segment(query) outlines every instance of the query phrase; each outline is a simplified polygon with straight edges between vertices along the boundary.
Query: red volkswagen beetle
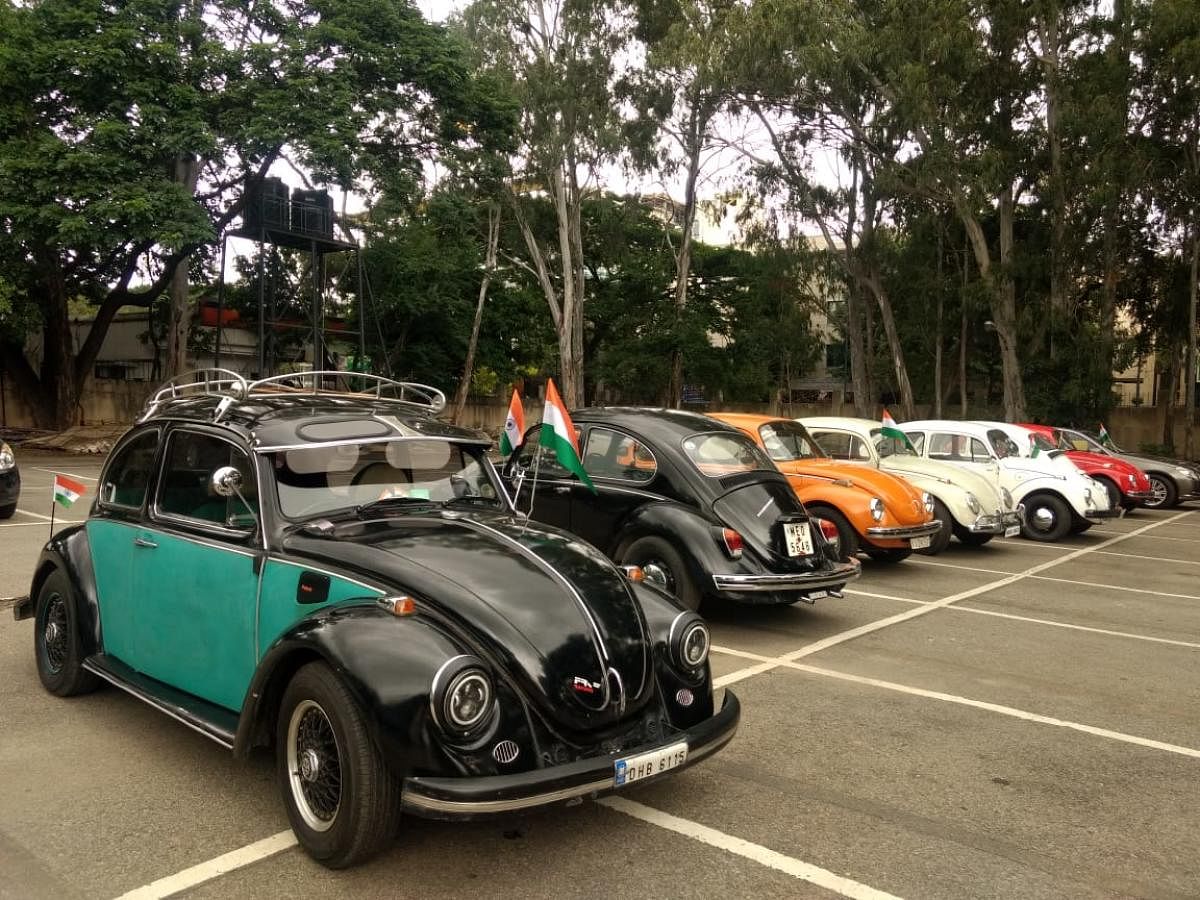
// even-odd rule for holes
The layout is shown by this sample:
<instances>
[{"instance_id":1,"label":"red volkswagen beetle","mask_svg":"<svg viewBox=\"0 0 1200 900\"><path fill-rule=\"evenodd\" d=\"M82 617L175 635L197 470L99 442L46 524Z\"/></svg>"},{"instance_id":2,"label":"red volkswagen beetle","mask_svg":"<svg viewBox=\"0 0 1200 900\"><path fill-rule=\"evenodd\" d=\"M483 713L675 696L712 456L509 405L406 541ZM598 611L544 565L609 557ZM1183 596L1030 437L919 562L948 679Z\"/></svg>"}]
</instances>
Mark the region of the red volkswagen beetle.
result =
<instances>
[{"instance_id":1,"label":"red volkswagen beetle","mask_svg":"<svg viewBox=\"0 0 1200 900\"><path fill-rule=\"evenodd\" d=\"M1100 482L1106 489L1112 506L1130 510L1142 505L1153 496L1149 478L1143 471L1124 461L1114 457L1076 449L1064 439L1058 429L1050 426L1022 423L1023 427L1043 436L1058 448L1064 450L1069 459L1088 476Z\"/></svg>"}]
</instances>

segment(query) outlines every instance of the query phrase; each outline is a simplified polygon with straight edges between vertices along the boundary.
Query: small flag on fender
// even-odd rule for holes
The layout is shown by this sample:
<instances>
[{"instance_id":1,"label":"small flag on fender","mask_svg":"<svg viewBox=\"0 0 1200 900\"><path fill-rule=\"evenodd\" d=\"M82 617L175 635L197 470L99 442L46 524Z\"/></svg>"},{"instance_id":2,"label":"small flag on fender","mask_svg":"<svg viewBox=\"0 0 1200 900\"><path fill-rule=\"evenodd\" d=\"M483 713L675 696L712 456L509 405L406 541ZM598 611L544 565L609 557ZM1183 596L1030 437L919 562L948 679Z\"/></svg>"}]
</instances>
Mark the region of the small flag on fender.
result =
<instances>
[{"instance_id":1,"label":"small flag on fender","mask_svg":"<svg viewBox=\"0 0 1200 900\"><path fill-rule=\"evenodd\" d=\"M62 475L56 475L54 481L54 501L65 508L69 508L86 490L84 485Z\"/></svg>"}]
</instances>

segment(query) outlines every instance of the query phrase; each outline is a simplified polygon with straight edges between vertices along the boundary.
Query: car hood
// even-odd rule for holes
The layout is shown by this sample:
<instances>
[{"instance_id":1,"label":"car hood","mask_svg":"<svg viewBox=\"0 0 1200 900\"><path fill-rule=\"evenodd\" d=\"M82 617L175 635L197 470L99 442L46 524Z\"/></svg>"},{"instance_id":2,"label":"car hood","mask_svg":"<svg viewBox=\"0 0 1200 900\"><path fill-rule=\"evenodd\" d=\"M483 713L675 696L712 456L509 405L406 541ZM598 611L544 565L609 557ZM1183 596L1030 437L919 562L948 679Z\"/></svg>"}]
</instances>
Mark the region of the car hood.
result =
<instances>
[{"instance_id":1,"label":"car hood","mask_svg":"<svg viewBox=\"0 0 1200 900\"><path fill-rule=\"evenodd\" d=\"M650 639L642 611L622 573L594 548L563 532L503 515L469 515L446 511L439 514L396 516L338 527L334 540L299 534L286 538L284 549L328 566L349 567L415 596L418 610L445 621L473 653L497 663L552 722L580 732L612 724L642 707L652 694Z\"/></svg>"},{"instance_id":2,"label":"car hood","mask_svg":"<svg viewBox=\"0 0 1200 900\"><path fill-rule=\"evenodd\" d=\"M975 495L984 509L989 511L1003 507L998 480L994 468L991 477L947 463L920 457L897 455L881 458L880 465L881 470L908 478L931 479L950 484Z\"/></svg>"},{"instance_id":3,"label":"car hood","mask_svg":"<svg viewBox=\"0 0 1200 900\"><path fill-rule=\"evenodd\" d=\"M1172 458L1159 456L1121 452L1113 458L1123 461L1137 468L1144 470L1160 470L1178 467L1186 468L1196 473L1197 467L1191 464Z\"/></svg>"},{"instance_id":4,"label":"car hood","mask_svg":"<svg viewBox=\"0 0 1200 900\"><path fill-rule=\"evenodd\" d=\"M1093 452L1072 450L1067 452L1067 456L1081 469L1089 474L1095 473L1100 474L1106 471L1112 474L1123 476L1134 474L1140 482L1142 473L1136 466L1123 459Z\"/></svg>"},{"instance_id":5,"label":"car hood","mask_svg":"<svg viewBox=\"0 0 1200 900\"><path fill-rule=\"evenodd\" d=\"M789 462L778 462L778 466L785 474L806 476L847 482L872 496L878 496L893 515L902 522L914 521L922 522L928 519L923 502L922 491L903 479L884 471L830 459L807 459Z\"/></svg>"}]
</instances>

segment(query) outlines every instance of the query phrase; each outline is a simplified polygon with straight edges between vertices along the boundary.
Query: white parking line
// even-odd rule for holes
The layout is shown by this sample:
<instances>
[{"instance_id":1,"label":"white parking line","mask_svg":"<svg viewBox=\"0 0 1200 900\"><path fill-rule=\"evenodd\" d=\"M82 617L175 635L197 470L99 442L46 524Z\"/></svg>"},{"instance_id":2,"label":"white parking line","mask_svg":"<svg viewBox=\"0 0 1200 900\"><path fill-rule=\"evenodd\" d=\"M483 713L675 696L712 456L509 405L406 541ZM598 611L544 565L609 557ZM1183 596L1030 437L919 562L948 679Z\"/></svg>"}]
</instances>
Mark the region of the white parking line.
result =
<instances>
[{"instance_id":1,"label":"white parking line","mask_svg":"<svg viewBox=\"0 0 1200 900\"><path fill-rule=\"evenodd\" d=\"M130 891L120 896L115 900L160 900L196 886L232 871L277 854L297 844L297 840L291 830L286 830Z\"/></svg>"},{"instance_id":2,"label":"white parking line","mask_svg":"<svg viewBox=\"0 0 1200 900\"><path fill-rule=\"evenodd\" d=\"M1163 535L1155 535L1153 540L1195 543L1200 543L1200 538L1182 538ZM1119 535L1124 532L1101 531L1103 530L1093 529L1088 534L1111 535Z\"/></svg>"},{"instance_id":3,"label":"white parking line","mask_svg":"<svg viewBox=\"0 0 1200 900\"><path fill-rule=\"evenodd\" d=\"M1176 563L1190 565L1200 565L1200 560L1189 560L1125 553L1111 551L1097 550L1096 552L1102 555L1149 561L1169 563Z\"/></svg>"},{"instance_id":4,"label":"white parking line","mask_svg":"<svg viewBox=\"0 0 1200 900\"><path fill-rule=\"evenodd\" d=\"M812 884L839 895L857 900L895 900L895 896L811 864L789 857L771 849L724 833L692 821L680 818L623 797L608 797L596 801L602 805L626 815L724 851L731 853Z\"/></svg>"},{"instance_id":5,"label":"white parking line","mask_svg":"<svg viewBox=\"0 0 1200 900\"><path fill-rule=\"evenodd\" d=\"M1190 510L1146 525L1122 535L1105 540L1092 547L1080 548L1056 559L1046 561L1016 573L1005 573L1005 577L910 609L904 612L829 636L776 658L774 665L765 661L744 669L725 674L720 678L721 686L728 685L765 672L778 665L805 657L856 638L933 612L965 599L1016 583L1046 570L1120 542L1134 536L1190 515Z\"/></svg>"},{"instance_id":6,"label":"white parking line","mask_svg":"<svg viewBox=\"0 0 1200 900\"><path fill-rule=\"evenodd\" d=\"M844 593L856 596L862 596L879 599L910 603L926 603L932 601L923 601L910 598L893 595L870 592L857 589L850 589L846 588Z\"/></svg>"},{"instance_id":7,"label":"white parking line","mask_svg":"<svg viewBox=\"0 0 1200 900\"><path fill-rule=\"evenodd\" d=\"M46 527L48 523L48 516L46 522L16 522L0 523L0 528L17 527ZM82 524L84 520L73 520L61 519L56 517L54 521L55 525Z\"/></svg>"},{"instance_id":8,"label":"white parking line","mask_svg":"<svg viewBox=\"0 0 1200 900\"><path fill-rule=\"evenodd\" d=\"M1032 722L1060 727L1112 740L1185 756L1200 759L1200 749L1168 743L1112 730L1056 718L1008 706L858 675L792 662L781 656L774 660L780 667L906 694L970 707ZM713 647L713 650L749 659L768 660L756 654Z\"/></svg>"},{"instance_id":9,"label":"white parking line","mask_svg":"<svg viewBox=\"0 0 1200 900\"><path fill-rule=\"evenodd\" d=\"M1194 595L1128 587L1109 583L1098 583L1036 574L1027 576L1032 580L1045 581L1095 589L1100 589L1190 600L1200 600L1200 595ZM919 560L912 559L906 563L964 570L977 573L992 574L1009 574L1002 570L984 569L973 566L968 566L937 562L929 560Z\"/></svg>"},{"instance_id":10,"label":"white parking line","mask_svg":"<svg viewBox=\"0 0 1200 900\"><path fill-rule=\"evenodd\" d=\"M32 467L37 471L45 472L51 474L61 474L73 478L77 478L88 481L99 481L98 477L94 477L66 471L39 467Z\"/></svg>"}]
</instances>

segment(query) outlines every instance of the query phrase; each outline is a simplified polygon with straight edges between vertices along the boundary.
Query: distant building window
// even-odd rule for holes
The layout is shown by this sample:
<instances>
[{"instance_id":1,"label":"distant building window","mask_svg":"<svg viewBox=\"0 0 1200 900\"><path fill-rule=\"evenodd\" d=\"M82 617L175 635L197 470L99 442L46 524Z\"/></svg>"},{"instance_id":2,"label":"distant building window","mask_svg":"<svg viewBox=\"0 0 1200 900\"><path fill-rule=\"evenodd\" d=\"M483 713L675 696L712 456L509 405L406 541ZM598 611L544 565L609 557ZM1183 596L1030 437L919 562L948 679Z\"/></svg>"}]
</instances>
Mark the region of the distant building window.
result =
<instances>
[{"instance_id":1,"label":"distant building window","mask_svg":"<svg viewBox=\"0 0 1200 900\"><path fill-rule=\"evenodd\" d=\"M846 345L841 342L836 343L830 343L825 345L825 355L826 369L831 372L840 371L844 369L847 363L846 356Z\"/></svg>"}]
</instances>

